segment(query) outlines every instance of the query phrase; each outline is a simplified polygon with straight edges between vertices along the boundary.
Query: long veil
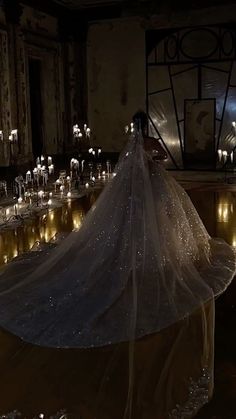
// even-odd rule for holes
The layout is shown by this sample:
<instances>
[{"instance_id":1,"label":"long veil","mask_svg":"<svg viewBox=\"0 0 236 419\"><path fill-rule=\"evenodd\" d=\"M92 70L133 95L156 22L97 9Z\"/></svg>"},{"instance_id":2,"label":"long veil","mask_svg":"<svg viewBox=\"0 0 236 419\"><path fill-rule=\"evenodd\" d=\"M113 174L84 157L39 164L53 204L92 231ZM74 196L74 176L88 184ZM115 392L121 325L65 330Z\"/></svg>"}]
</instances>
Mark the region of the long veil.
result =
<instances>
[{"instance_id":1,"label":"long veil","mask_svg":"<svg viewBox=\"0 0 236 419\"><path fill-rule=\"evenodd\" d=\"M161 164L153 162L143 148L143 138L139 132L129 138L129 142L121 155L113 176L86 217L79 231L74 231L55 248L21 257L9 264L0 274L0 326L28 342L42 346L62 348L82 348L97 347L122 342L128 342L159 331L185 318L199 307L224 291L234 276L235 270L235 254L232 248L223 241L211 239L186 193L162 167Z\"/></svg>"}]
</instances>

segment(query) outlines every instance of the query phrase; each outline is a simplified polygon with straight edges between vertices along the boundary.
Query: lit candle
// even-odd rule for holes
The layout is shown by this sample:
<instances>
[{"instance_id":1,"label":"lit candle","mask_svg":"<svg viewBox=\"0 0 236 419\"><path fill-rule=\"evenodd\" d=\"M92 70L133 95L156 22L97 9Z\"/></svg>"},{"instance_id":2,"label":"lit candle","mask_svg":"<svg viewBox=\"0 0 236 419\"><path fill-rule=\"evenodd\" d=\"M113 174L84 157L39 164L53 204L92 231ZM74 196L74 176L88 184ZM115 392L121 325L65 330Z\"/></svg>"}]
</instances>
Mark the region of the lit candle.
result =
<instances>
[{"instance_id":1,"label":"lit candle","mask_svg":"<svg viewBox=\"0 0 236 419\"><path fill-rule=\"evenodd\" d=\"M78 138L79 136L80 130L78 126L78 124L75 124L73 127L73 133L74 139Z\"/></svg>"},{"instance_id":2,"label":"lit candle","mask_svg":"<svg viewBox=\"0 0 236 419\"><path fill-rule=\"evenodd\" d=\"M91 128L87 128L86 131L86 137L90 137L91 130L89 129Z\"/></svg>"},{"instance_id":3,"label":"lit candle","mask_svg":"<svg viewBox=\"0 0 236 419\"><path fill-rule=\"evenodd\" d=\"M11 141L13 142L17 142L18 138L18 131L17 129L13 129L11 132L11 134L9 138L9 140L11 136Z\"/></svg>"},{"instance_id":4,"label":"lit candle","mask_svg":"<svg viewBox=\"0 0 236 419\"><path fill-rule=\"evenodd\" d=\"M55 193L57 190L57 186L61 185L60 184L60 180L58 178L55 183Z\"/></svg>"},{"instance_id":5,"label":"lit candle","mask_svg":"<svg viewBox=\"0 0 236 419\"><path fill-rule=\"evenodd\" d=\"M32 179L31 177L31 173L32 172L28 171L26 173L26 183L27 185L29 181L30 183Z\"/></svg>"},{"instance_id":6,"label":"lit candle","mask_svg":"<svg viewBox=\"0 0 236 419\"><path fill-rule=\"evenodd\" d=\"M71 180L70 176L67 176L68 189L70 192L71 188Z\"/></svg>"},{"instance_id":7,"label":"lit candle","mask_svg":"<svg viewBox=\"0 0 236 419\"><path fill-rule=\"evenodd\" d=\"M43 205L43 197L44 193L42 190L38 192L38 195L41 200L41 205Z\"/></svg>"},{"instance_id":8,"label":"lit candle","mask_svg":"<svg viewBox=\"0 0 236 419\"><path fill-rule=\"evenodd\" d=\"M43 186L47 186L48 178L48 174L46 170L44 171L43 172Z\"/></svg>"},{"instance_id":9,"label":"lit candle","mask_svg":"<svg viewBox=\"0 0 236 419\"><path fill-rule=\"evenodd\" d=\"M218 157L220 163L222 159L222 150L220 149L218 149Z\"/></svg>"},{"instance_id":10,"label":"lit candle","mask_svg":"<svg viewBox=\"0 0 236 419\"><path fill-rule=\"evenodd\" d=\"M54 166L52 163L48 168L49 172L49 176L50 175L54 173Z\"/></svg>"},{"instance_id":11,"label":"lit candle","mask_svg":"<svg viewBox=\"0 0 236 419\"><path fill-rule=\"evenodd\" d=\"M223 158L224 164L227 160L228 154L226 150L225 149L222 153L223 154Z\"/></svg>"},{"instance_id":12,"label":"lit candle","mask_svg":"<svg viewBox=\"0 0 236 419\"><path fill-rule=\"evenodd\" d=\"M62 185L60 186L61 198L63 197L64 189L64 185Z\"/></svg>"},{"instance_id":13,"label":"lit candle","mask_svg":"<svg viewBox=\"0 0 236 419\"><path fill-rule=\"evenodd\" d=\"M86 183L85 186L86 189L90 188L89 187L89 183Z\"/></svg>"}]
</instances>

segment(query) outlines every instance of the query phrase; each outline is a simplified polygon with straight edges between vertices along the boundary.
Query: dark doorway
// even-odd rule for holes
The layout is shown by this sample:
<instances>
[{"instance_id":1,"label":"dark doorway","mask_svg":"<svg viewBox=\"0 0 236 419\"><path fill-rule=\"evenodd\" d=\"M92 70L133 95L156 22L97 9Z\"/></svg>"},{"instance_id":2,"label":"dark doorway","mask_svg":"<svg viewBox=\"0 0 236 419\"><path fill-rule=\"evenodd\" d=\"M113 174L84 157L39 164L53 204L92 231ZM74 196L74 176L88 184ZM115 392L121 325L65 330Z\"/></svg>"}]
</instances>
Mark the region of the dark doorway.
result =
<instances>
[{"instance_id":1,"label":"dark doorway","mask_svg":"<svg viewBox=\"0 0 236 419\"><path fill-rule=\"evenodd\" d=\"M31 58L29 61L29 79L30 95L31 117L32 142L32 148L33 154L35 158L41 155L43 151L43 147L42 114L41 88L41 61L36 59Z\"/></svg>"}]
</instances>

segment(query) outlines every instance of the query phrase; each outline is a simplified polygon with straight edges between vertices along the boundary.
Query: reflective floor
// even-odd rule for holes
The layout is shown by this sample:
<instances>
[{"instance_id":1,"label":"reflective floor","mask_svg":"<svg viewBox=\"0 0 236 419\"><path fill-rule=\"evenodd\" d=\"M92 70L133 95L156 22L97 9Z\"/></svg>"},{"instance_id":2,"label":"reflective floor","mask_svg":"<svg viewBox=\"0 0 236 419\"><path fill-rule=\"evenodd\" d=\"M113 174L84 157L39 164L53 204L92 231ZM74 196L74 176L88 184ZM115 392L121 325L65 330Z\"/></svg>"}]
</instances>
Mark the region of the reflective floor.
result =
<instances>
[{"instance_id":1,"label":"reflective floor","mask_svg":"<svg viewBox=\"0 0 236 419\"><path fill-rule=\"evenodd\" d=\"M215 390L213 400L197 415L197 419L236 419L236 313L235 306L236 286L233 282L224 295L217 300L216 305L216 352L215 375ZM8 230L0 232L0 264L6 263L16 256L30 249L36 241L48 242L58 233L67 232L79 227L87 211L96 199L96 195L92 194L80 200L68 202L63 208L55 209L48 214L28 221L23 225L13 230ZM211 236L224 238L228 243L236 246L236 191L214 190L202 187L189 187L188 192L206 227ZM0 361L6 359L6 366L9 360L15 365L9 378L6 368L2 372L5 381L2 388L11 390L15 375L14 368L20 372L20 367L17 363L23 355L32 358L32 381L40 383L39 377L34 377L34 363L37 358L29 347L20 346L17 354L12 353L13 343L1 335L0 339L4 349L0 354ZM20 383L14 383L15 393ZM3 413L1 407L1 396L0 399L0 414ZM22 407L12 405L12 409ZM45 369L44 374L48 374ZM10 406L7 402L5 406Z\"/></svg>"},{"instance_id":2,"label":"reflective floor","mask_svg":"<svg viewBox=\"0 0 236 419\"><path fill-rule=\"evenodd\" d=\"M67 233L80 226L86 213L92 204L96 199L96 193L93 193L88 196L77 200L68 201L63 207L52 210L47 214L40 217L36 216L32 219L25 220L24 223L13 229L2 230L0 233L0 265L7 263L13 258L31 249L36 242L48 242L54 239L59 233Z\"/></svg>"},{"instance_id":3,"label":"reflective floor","mask_svg":"<svg viewBox=\"0 0 236 419\"><path fill-rule=\"evenodd\" d=\"M27 220L21 225L14 229L4 230L0 232L0 265L8 262L13 258L32 248L36 241L43 242L48 242L54 238L56 234L68 232L80 226L86 213L95 201L98 192L95 192L81 199L67 202L64 207L53 210L41 217L36 217L31 220ZM236 247L236 186L235 192L222 190L218 191L199 188L189 189L188 193L209 233L213 237L218 237L222 238L232 245Z\"/></svg>"}]
</instances>

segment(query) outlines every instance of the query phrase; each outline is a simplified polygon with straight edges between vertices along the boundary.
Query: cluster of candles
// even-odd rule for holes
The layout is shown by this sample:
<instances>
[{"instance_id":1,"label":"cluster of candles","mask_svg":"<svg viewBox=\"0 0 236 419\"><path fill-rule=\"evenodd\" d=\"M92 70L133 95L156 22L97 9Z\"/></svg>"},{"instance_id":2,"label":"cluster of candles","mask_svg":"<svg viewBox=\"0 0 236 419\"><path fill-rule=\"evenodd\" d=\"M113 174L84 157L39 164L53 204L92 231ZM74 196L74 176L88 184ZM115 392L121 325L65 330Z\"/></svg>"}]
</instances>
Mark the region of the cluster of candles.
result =
<instances>
[{"instance_id":1,"label":"cluster of candles","mask_svg":"<svg viewBox=\"0 0 236 419\"><path fill-rule=\"evenodd\" d=\"M21 204L23 200L29 198L30 204L32 203L32 199L31 199L34 194L29 192L25 191L26 187L36 185L38 190L40 185L45 188L47 186L49 175L54 174L54 166L52 163L52 157L48 156L47 161L47 168L45 164L46 157L42 156L37 158L36 162L36 166L31 173L30 169L26 172L25 179L20 175L15 178L15 183L16 193L18 197L18 203ZM37 198L39 198L41 203L45 195L45 191L37 191ZM52 203L48 201L49 205Z\"/></svg>"},{"instance_id":2,"label":"cluster of candles","mask_svg":"<svg viewBox=\"0 0 236 419\"><path fill-rule=\"evenodd\" d=\"M135 132L134 131L134 123L132 122L131 121L130 125L126 125L125 128L125 132L126 134L130 132L131 133Z\"/></svg>"},{"instance_id":3,"label":"cluster of candles","mask_svg":"<svg viewBox=\"0 0 236 419\"><path fill-rule=\"evenodd\" d=\"M219 162L226 163L228 159L229 156L230 158L230 162L233 163L234 161L234 152L232 151L228 154L229 153L225 150L218 149L218 158Z\"/></svg>"},{"instance_id":4,"label":"cluster of candles","mask_svg":"<svg viewBox=\"0 0 236 419\"><path fill-rule=\"evenodd\" d=\"M65 192L67 191L67 197L70 198L71 198L71 194L72 178L71 176L66 176L66 172L65 171L61 171L60 174L59 178L55 181L55 191L56 193L58 188L62 199L63 197Z\"/></svg>"},{"instance_id":5,"label":"cluster of candles","mask_svg":"<svg viewBox=\"0 0 236 419\"><path fill-rule=\"evenodd\" d=\"M32 203L32 198L36 193L37 201L37 206L38 204L38 199L42 207L44 202L43 203L44 198L48 196L49 198L46 203L48 206L52 205L52 192L46 193L42 190L39 191L35 193L33 192L31 193L26 191L24 194L24 200L22 196L20 196L17 201L19 205L20 204L23 204L25 199L26 202L28 198L30 206ZM17 204L14 205L15 215L17 215L17 212L18 208L20 209Z\"/></svg>"},{"instance_id":6,"label":"cluster of candles","mask_svg":"<svg viewBox=\"0 0 236 419\"><path fill-rule=\"evenodd\" d=\"M41 182L43 186L47 186L48 178L50 174L51 176L54 172L54 166L52 162L52 157L48 156L47 159L47 166L46 168L45 162L45 158L42 154L42 156L37 158L36 161L36 166L33 170L33 179L30 171L27 171L26 176L26 184L33 182L37 184L38 187Z\"/></svg>"},{"instance_id":7,"label":"cluster of candles","mask_svg":"<svg viewBox=\"0 0 236 419\"><path fill-rule=\"evenodd\" d=\"M82 138L84 134L88 139L90 137L91 131L87 124L84 124L83 130L80 129L78 125L79 124L75 124L74 126L73 124L73 136L75 140L78 140Z\"/></svg>"},{"instance_id":8,"label":"cluster of candles","mask_svg":"<svg viewBox=\"0 0 236 419\"><path fill-rule=\"evenodd\" d=\"M233 150L230 152L228 152L225 150L218 149L217 151L218 155L218 160L224 164L228 161L228 158L232 164L234 161L234 150ZM234 121L232 121L233 133L234 137L236 134L236 122Z\"/></svg>"},{"instance_id":9,"label":"cluster of candles","mask_svg":"<svg viewBox=\"0 0 236 419\"><path fill-rule=\"evenodd\" d=\"M99 159L99 155L100 157L102 151L101 148L95 149L91 147L91 148L88 149L89 154L91 154L95 157L96 157L96 153L97 151L97 156Z\"/></svg>"},{"instance_id":10,"label":"cluster of candles","mask_svg":"<svg viewBox=\"0 0 236 419\"><path fill-rule=\"evenodd\" d=\"M12 129L8 138L11 143L13 143L18 141L18 131L17 129L13 129L13 131ZM4 140L4 135L2 130L0 130L0 141L3 142Z\"/></svg>"},{"instance_id":11,"label":"cluster of candles","mask_svg":"<svg viewBox=\"0 0 236 419\"><path fill-rule=\"evenodd\" d=\"M84 166L85 160L83 160L80 162L78 162L80 161L74 158L72 158L70 162L70 173L72 178L73 176L73 172L74 170L77 174L79 171L83 172L84 170Z\"/></svg>"}]
</instances>

